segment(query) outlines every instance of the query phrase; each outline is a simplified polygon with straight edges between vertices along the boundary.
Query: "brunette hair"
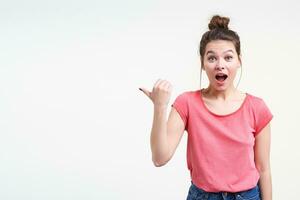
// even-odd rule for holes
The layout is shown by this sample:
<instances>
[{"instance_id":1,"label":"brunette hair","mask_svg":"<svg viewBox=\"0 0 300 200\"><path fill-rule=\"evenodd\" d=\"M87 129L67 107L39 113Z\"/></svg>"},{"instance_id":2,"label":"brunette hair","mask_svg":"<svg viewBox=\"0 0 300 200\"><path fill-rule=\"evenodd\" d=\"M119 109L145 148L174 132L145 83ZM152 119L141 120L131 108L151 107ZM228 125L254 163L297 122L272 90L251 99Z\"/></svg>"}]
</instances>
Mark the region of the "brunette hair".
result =
<instances>
[{"instance_id":1,"label":"brunette hair","mask_svg":"<svg viewBox=\"0 0 300 200\"><path fill-rule=\"evenodd\" d=\"M240 39L238 35L235 31L229 29L228 26L230 19L227 17L222 17L218 15L214 15L211 19L209 24L208 25L209 31L205 32L202 36L199 47L199 51L201 59L201 68L203 67L203 63L205 51L207 44L212 41L217 40L225 40L230 41L232 42L239 57L240 62L241 62L240 57L241 52L240 47ZM200 90L201 88L201 80L200 81ZM200 77L201 79L201 74L200 73ZM202 73L202 68L201 71Z\"/></svg>"},{"instance_id":2,"label":"brunette hair","mask_svg":"<svg viewBox=\"0 0 300 200\"><path fill-rule=\"evenodd\" d=\"M225 40L230 41L234 44L236 52L237 52L238 56L240 56L240 39L238 35L235 31L229 29L228 26L230 19L227 17L222 17L218 15L214 15L210 21L209 25L208 23L209 30L203 34L200 43L199 51L201 58L201 64L203 64L203 60L206 46L208 43L214 40Z\"/></svg>"}]
</instances>

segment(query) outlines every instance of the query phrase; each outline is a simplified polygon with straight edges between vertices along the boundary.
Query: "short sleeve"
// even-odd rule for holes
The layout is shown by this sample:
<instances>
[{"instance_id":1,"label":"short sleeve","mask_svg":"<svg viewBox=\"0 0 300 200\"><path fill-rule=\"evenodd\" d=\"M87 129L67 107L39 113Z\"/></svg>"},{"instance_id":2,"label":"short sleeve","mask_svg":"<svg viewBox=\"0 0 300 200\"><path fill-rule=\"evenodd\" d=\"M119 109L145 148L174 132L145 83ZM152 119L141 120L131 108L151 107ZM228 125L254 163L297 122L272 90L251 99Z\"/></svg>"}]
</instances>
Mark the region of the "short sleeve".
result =
<instances>
[{"instance_id":1,"label":"short sleeve","mask_svg":"<svg viewBox=\"0 0 300 200\"><path fill-rule=\"evenodd\" d=\"M260 133L261 130L270 122L273 117L273 115L270 110L266 104L263 99L259 99L259 100L255 106L255 131L254 136L255 136Z\"/></svg>"},{"instance_id":2,"label":"short sleeve","mask_svg":"<svg viewBox=\"0 0 300 200\"><path fill-rule=\"evenodd\" d=\"M179 114L184 123L185 128L186 127L188 115L188 108L187 101L187 97L186 93L183 93L178 96L177 97L171 106L174 107Z\"/></svg>"}]
</instances>

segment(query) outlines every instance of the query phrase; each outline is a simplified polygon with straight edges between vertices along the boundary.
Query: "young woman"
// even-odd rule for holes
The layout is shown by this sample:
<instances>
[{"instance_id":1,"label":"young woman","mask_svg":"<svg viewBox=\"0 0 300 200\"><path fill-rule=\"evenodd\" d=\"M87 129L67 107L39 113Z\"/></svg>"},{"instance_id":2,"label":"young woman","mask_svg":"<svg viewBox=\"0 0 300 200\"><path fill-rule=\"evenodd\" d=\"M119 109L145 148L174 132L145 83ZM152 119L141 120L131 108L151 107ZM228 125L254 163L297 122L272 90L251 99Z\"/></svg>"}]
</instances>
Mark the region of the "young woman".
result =
<instances>
[{"instance_id":1,"label":"young woman","mask_svg":"<svg viewBox=\"0 0 300 200\"><path fill-rule=\"evenodd\" d=\"M151 141L152 159L155 166L159 167L165 165L172 157L182 137L184 131L188 132L187 155L187 164L191 178L191 185L188 192L187 200L197 199L202 200L233 199L248 200L272 200L272 193L271 174L269 157L270 153L270 122L273 116L262 98L238 90L233 84L237 70L241 67L240 42L238 34L228 28L229 18L214 15L208 26L210 30L203 34L200 44L201 70L205 71L209 81L209 87L197 90L183 92L174 101L168 119L166 120L168 103L171 95L172 86L168 81L159 79L155 84L151 92L144 88L140 88L151 100L154 105L154 115L151 133Z\"/></svg>"}]
</instances>

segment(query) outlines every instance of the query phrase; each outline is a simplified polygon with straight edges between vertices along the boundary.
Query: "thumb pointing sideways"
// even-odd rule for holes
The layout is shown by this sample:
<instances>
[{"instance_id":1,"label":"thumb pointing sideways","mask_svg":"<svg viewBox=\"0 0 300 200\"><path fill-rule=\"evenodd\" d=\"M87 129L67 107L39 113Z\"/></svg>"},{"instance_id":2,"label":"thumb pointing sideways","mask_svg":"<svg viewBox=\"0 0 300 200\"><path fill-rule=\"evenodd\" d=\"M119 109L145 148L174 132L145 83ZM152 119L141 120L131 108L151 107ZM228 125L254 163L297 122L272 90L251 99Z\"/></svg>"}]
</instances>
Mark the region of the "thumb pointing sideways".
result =
<instances>
[{"instance_id":1,"label":"thumb pointing sideways","mask_svg":"<svg viewBox=\"0 0 300 200\"><path fill-rule=\"evenodd\" d=\"M147 90L143 88L139 88L139 90L140 90L146 95L150 98L151 92L150 92Z\"/></svg>"}]
</instances>

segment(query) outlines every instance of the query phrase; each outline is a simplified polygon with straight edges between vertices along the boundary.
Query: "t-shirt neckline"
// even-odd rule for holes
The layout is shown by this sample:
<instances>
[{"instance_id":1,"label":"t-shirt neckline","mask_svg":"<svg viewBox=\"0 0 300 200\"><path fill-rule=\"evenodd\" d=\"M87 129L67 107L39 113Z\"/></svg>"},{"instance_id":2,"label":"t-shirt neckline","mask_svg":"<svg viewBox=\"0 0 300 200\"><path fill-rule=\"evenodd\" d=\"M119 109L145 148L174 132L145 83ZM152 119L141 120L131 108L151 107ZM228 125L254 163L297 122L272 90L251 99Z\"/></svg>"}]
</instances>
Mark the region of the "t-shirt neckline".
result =
<instances>
[{"instance_id":1,"label":"t-shirt neckline","mask_svg":"<svg viewBox=\"0 0 300 200\"><path fill-rule=\"evenodd\" d=\"M200 96L199 94L200 100L200 101L205 109L207 111L213 115L219 117L224 117L232 115L240 111L244 106L246 102L249 97L249 94L246 92L245 91L246 96L243 101L239 108L232 112L224 115L218 114L215 113L210 110L205 104L204 99L203 101L202 90L204 89L200 89L199 91L198 89Z\"/></svg>"}]
</instances>

